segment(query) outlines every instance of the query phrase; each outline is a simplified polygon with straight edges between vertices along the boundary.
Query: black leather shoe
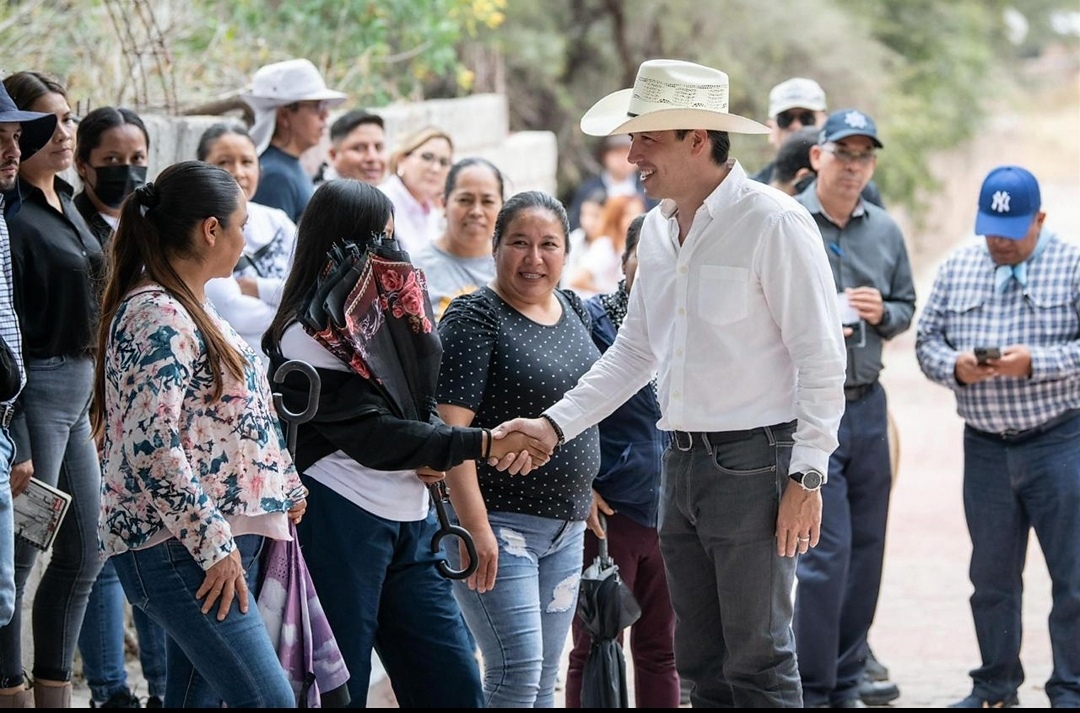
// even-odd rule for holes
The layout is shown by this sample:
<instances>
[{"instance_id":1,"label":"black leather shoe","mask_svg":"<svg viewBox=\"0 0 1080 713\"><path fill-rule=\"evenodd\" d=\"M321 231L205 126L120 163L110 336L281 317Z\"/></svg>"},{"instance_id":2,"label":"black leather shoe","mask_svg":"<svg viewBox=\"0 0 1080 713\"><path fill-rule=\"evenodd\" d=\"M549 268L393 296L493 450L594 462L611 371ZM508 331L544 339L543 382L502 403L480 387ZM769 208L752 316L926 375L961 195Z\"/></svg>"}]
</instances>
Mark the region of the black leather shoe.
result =
<instances>
[{"instance_id":1,"label":"black leather shoe","mask_svg":"<svg viewBox=\"0 0 1080 713\"><path fill-rule=\"evenodd\" d=\"M881 682L872 680L868 677L864 676L858 687L859 699L868 706L882 706L887 704L896 699L900 696L900 692L896 684L888 681Z\"/></svg>"},{"instance_id":2,"label":"black leather shoe","mask_svg":"<svg viewBox=\"0 0 1080 713\"><path fill-rule=\"evenodd\" d=\"M872 650L868 648L865 669L866 674L872 681L887 681L889 678L889 672L887 668L877 660Z\"/></svg>"},{"instance_id":3,"label":"black leather shoe","mask_svg":"<svg viewBox=\"0 0 1080 713\"><path fill-rule=\"evenodd\" d=\"M964 699L948 706L950 708L1006 708L1018 706L1018 697L1014 694L1002 700L992 701L984 698L976 694L972 694Z\"/></svg>"}]
</instances>

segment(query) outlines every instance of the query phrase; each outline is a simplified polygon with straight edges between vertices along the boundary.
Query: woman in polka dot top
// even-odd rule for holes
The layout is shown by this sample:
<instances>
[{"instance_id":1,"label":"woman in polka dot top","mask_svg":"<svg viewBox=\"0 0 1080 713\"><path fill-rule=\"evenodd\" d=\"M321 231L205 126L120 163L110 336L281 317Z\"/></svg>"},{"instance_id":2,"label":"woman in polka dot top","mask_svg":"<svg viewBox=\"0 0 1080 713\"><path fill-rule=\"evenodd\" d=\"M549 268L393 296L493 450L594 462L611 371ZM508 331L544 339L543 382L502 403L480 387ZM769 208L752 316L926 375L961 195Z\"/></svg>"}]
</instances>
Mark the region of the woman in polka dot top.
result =
<instances>
[{"instance_id":1,"label":"woman in polka dot top","mask_svg":"<svg viewBox=\"0 0 1080 713\"><path fill-rule=\"evenodd\" d=\"M596 426L556 451L548 463L524 476L500 472L483 462L466 461L447 473L455 517L475 538L479 561L477 573L453 585L455 594L484 658L484 695L487 707L553 707L557 670L575 612L583 552L583 533L591 502L591 484L599 469L599 438ZM439 326L444 349L438 396L440 414L448 425L492 427L521 414L538 415L570 389L600 355L590 336L588 315L577 295L557 288L567 256L568 220L562 203L542 192L522 192L508 199L497 217L494 234L495 278L488 286L452 300ZM449 552L450 560L458 564L460 553Z\"/></svg>"}]
</instances>

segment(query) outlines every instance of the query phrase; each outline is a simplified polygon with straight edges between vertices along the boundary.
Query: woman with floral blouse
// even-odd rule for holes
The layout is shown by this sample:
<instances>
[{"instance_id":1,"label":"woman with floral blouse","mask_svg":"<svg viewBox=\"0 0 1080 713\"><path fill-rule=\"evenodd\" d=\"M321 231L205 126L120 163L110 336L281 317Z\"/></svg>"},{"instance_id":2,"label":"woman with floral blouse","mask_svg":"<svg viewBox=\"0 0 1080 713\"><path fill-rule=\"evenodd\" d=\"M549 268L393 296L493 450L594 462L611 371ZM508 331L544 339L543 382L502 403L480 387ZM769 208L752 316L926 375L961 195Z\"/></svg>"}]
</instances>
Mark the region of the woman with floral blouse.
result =
<instances>
[{"instance_id":1,"label":"woman with floral blouse","mask_svg":"<svg viewBox=\"0 0 1080 713\"><path fill-rule=\"evenodd\" d=\"M208 279L230 275L245 244L246 198L234 179L223 169L193 160L167 167L156 180L137 189L123 204L103 300L91 422L103 452L102 504L99 531L101 550L112 559L129 600L142 608L169 633L165 707L295 707L296 701L253 600L263 539L288 539L288 520L299 521L306 506L306 493L296 474L272 406L270 388L253 351L209 305L203 292Z\"/></svg>"}]
</instances>

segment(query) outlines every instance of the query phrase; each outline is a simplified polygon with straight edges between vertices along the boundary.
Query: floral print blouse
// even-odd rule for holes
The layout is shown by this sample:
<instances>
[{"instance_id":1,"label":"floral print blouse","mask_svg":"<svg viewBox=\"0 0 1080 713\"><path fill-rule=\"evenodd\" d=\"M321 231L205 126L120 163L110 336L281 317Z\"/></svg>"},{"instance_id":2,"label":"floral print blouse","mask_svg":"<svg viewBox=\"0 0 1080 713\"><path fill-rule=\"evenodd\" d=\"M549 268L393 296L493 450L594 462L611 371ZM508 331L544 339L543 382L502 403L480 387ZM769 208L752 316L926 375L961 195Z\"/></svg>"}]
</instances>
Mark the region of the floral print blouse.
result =
<instances>
[{"instance_id":1,"label":"floral print blouse","mask_svg":"<svg viewBox=\"0 0 1080 713\"><path fill-rule=\"evenodd\" d=\"M105 420L101 516L99 520L99 545L105 556L145 546L152 540L159 540L165 529L183 543L204 570L227 556L236 548L227 518L288 512L303 491L275 414L269 384L251 349L211 307L207 309L227 339L245 354L247 364L242 382L226 374L221 400L212 402L213 383L202 337L182 304L160 286L150 285L134 289L121 304L111 324L104 360Z\"/></svg>"}]
</instances>

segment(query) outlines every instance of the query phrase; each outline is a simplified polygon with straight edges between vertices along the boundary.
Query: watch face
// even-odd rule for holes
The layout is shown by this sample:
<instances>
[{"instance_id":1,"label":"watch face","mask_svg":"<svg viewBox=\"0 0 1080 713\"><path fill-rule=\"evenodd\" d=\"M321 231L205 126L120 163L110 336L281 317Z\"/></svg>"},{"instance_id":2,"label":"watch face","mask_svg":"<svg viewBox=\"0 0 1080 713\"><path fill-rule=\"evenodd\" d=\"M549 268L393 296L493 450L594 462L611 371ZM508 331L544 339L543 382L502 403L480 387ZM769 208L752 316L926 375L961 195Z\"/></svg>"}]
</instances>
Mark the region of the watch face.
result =
<instances>
[{"instance_id":1,"label":"watch face","mask_svg":"<svg viewBox=\"0 0 1080 713\"><path fill-rule=\"evenodd\" d=\"M801 484L806 490L815 490L821 487L822 483L822 475L816 471L812 470L802 473Z\"/></svg>"}]
</instances>

